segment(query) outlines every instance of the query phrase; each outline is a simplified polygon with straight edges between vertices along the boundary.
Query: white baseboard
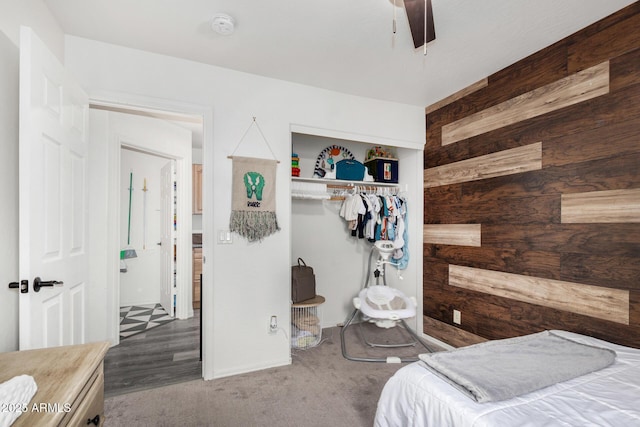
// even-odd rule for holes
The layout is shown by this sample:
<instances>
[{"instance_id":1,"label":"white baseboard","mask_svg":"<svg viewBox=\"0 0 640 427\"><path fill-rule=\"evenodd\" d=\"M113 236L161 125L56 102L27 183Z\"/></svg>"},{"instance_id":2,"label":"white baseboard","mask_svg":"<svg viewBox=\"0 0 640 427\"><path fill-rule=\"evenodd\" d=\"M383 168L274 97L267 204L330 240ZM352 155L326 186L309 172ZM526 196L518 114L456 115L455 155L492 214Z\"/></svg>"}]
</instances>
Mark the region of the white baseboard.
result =
<instances>
[{"instance_id":1,"label":"white baseboard","mask_svg":"<svg viewBox=\"0 0 640 427\"><path fill-rule=\"evenodd\" d=\"M434 344L444 348L447 350L452 350L456 348L435 338L425 334L422 334L422 337L425 341L430 342Z\"/></svg>"},{"instance_id":2,"label":"white baseboard","mask_svg":"<svg viewBox=\"0 0 640 427\"><path fill-rule=\"evenodd\" d=\"M217 379L237 375L258 371L271 368L290 365L293 362L290 356L285 360L281 360L268 362L257 364L238 367L226 370L222 370L214 373L213 378L209 379Z\"/></svg>"}]
</instances>

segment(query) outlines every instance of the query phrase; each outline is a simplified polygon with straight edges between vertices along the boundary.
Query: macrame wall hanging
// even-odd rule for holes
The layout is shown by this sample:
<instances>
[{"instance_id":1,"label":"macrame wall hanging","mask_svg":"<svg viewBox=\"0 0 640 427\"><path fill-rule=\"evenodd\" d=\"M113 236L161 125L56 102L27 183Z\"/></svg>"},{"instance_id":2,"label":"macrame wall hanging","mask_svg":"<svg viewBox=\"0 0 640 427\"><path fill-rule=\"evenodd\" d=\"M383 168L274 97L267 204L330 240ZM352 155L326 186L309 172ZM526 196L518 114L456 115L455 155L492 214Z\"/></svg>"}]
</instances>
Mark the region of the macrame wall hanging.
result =
<instances>
[{"instance_id":1,"label":"macrame wall hanging","mask_svg":"<svg viewBox=\"0 0 640 427\"><path fill-rule=\"evenodd\" d=\"M252 122L229 158L233 160L232 173L232 210L230 220L230 231L235 232L244 237L251 242L258 241L280 230L276 216L276 172L278 161L254 117ZM267 159L233 156L249 131L253 126L257 128L274 158Z\"/></svg>"}]
</instances>

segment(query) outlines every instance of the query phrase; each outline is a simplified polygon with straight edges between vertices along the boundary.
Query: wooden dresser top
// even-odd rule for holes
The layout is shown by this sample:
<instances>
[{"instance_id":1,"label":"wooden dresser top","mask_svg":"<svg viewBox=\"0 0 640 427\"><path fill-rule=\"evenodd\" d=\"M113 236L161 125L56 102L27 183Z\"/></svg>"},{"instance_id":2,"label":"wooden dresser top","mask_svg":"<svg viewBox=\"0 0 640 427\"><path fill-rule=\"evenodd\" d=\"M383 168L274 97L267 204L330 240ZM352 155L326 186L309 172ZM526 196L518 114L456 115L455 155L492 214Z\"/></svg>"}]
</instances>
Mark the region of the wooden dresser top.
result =
<instances>
[{"instance_id":1,"label":"wooden dresser top","mask_svg":"<svg viewBox=\"0 0 640 427\"><path fill-rule=\"evenodd\" d=\"M29 375L33 377L38 389L28 405L29 411L21 415L16 421L16 425L29 421L31 418L46 419L47 424L57 424L55 420L64 418L66 412L57 412L35 413L30 411L34 404L57 404L60 409L66 404L72 405L96 370L100 366L109 347L108 341L84 344L14 352L0 353L0 384L18 375Z\"/></svg>"}]
</instances>

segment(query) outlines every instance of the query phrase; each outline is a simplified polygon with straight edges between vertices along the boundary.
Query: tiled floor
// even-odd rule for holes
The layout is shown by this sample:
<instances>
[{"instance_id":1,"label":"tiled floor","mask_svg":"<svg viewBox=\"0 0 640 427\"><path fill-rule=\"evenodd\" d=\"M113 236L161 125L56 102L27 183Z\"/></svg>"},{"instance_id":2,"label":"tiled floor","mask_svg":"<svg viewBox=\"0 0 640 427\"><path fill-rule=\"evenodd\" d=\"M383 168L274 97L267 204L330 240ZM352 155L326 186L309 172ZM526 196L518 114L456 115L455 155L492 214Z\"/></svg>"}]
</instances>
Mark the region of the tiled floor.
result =
<instances>
[{"instance_id":1,"label":"tiled floor","mask_svg":"<svg viewBox=\"0 0 640 427\"><path fill-rule=\"evenodd\" d=\"M167 314L160 304L151 304L147 305L139 305L120 307L120 340L148 330L161 325L165 324L175 319Z\"/></svg>"}]
</instances>

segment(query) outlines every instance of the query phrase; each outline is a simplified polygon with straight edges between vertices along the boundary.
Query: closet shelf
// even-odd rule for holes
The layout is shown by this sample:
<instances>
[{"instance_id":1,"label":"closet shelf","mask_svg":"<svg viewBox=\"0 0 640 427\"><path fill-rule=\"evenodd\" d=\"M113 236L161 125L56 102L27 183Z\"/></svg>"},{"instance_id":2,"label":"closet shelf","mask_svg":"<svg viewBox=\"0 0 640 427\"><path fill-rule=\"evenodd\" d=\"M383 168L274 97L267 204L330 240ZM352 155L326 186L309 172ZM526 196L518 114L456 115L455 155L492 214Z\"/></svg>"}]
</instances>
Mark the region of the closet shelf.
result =
<instances>
[{"instance_id":1,"label":"closet shelf","mask_svg":"<svg viewBox=\"0 0 640 427\"><path fill-rule=\"evenodd\" d=\"M355 181L332 179L316 178L291 177L291 181L304 182L321 183L323 184L341 186L352 186L381 187L385 187L400 188L400 184L396 183L389 183L370 181Z\"/></svg>"},{"instance_id":2,"label":"closet shelf","mask_svg":"<svg viewBox=\"0 0 640 427\"><path fill-rule=\"evenodd\" d=\"M369 181L354 181L331 179L291 177L292 183L303 183L321 184L322 189L319 192L317 188L309 189L300 189L292 188L292 197L299 199L309 199L339 201L344 200L346 192L360 188L360 191L377 191L383 188L387 191L391 189L395 194L400 189L400 185L396 183L385 183Z\"/></svg>"}]
</instances>

